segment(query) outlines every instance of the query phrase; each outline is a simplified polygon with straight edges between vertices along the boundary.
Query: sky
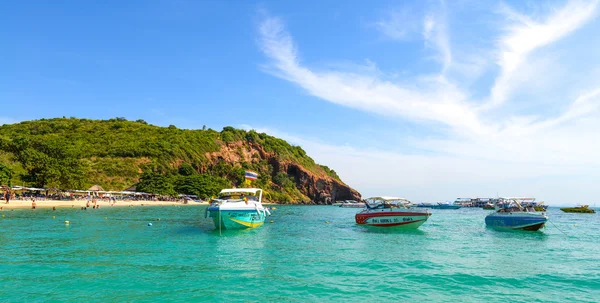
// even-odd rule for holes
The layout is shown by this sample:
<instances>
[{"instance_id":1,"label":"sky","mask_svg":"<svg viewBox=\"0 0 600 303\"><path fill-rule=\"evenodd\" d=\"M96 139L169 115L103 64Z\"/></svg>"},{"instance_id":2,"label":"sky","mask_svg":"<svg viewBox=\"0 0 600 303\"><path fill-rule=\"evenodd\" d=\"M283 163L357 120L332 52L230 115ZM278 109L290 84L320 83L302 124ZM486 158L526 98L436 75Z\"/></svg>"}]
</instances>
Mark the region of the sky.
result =
<instances>
[{"instance_id":1,"label":"sky","mask_svg":"<svg viewBox=\"0 0 600 303\"><path fill-rule=\"evenodd\" d=\"M402 196L416 202L452 201L458 197L530 196L551 205L596 204L600 199L600 0L578 1L277 1L150 0L128 1L23 1L7 1L0 5L0 124L55 117L143 119L152 124L192 129L208 127L218 130L225 126L252 129L279 137L304 148L315 161L333 168L347 184L361 192L364 197L379 195Z\"/></svg>"}]
</instances>

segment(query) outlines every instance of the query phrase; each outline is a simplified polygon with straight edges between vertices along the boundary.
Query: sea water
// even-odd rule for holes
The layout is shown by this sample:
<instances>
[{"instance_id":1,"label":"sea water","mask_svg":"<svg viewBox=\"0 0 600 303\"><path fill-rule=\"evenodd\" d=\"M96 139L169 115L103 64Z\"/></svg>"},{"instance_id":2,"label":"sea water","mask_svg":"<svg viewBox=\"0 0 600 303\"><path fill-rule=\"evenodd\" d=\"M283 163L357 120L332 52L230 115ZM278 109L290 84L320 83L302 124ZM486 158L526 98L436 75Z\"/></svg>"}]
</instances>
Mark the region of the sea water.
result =
<instances>
[{"instance_id":1,"label":"sea water","mask_svg":"<svg viewBox=\"0 0 600 303\"><path fill-rule=\"evenodd\" d=\"M0 302L62 301L77 302L235 302L392 302L404 300L424 300L430 302L600 302L600 216L596 214L566 214L555 208L549 208L550 222L540 232L506 232L486 228L483 217L490 212L481 209L433 210L430 219L417 230L392 232L358 226L353 222L356 210L329 206L277 206L263 226L252 230L218 232L204 216L204 207L108 207L100 209L17 210L0 212L4 217L0 219Z\"/></svg>"}]
</instances>

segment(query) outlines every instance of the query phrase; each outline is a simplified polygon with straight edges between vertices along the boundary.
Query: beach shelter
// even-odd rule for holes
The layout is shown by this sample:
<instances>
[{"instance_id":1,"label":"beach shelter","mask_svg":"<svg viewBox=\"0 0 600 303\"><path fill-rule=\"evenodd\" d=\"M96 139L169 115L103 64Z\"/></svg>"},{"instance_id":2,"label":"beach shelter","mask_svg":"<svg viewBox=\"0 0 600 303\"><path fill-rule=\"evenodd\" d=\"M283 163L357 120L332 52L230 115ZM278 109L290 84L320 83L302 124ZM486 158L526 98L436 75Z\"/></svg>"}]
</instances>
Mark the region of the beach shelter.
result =
<instances>
[{"instance_id":1,"label":"beach shelter","mask_svg":"<svg viewBox=\"0 0 600 303\"><path fill-rule=\"evenodd\" d=\"M138 186L134 185L130 187L124 190L124 191L129 192L135 192L137 191L137 187Z\"/></svg>"},{"instance_id":2,"label":"beach shelter","mask_svg":"<svg viewBox=\"0 0 600 303\"><path fill-rule=\"evenodd\" d=\"M87 190L90 191L96 191L96 192L100 191L104 191L104 189L100 186L96 184L97 185L94 185Z\"/></svg>"}]
</instances>

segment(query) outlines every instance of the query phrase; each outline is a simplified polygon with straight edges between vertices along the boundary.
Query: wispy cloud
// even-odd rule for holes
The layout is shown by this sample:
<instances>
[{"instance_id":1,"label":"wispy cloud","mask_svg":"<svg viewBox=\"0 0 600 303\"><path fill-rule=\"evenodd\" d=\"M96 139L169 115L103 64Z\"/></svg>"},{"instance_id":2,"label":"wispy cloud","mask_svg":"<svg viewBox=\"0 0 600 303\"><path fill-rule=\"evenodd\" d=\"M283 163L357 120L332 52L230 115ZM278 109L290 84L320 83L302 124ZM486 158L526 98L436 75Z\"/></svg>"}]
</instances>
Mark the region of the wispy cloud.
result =
<instances>
[{"instance_id":1,"label":"wispy cloud","mask_svg":"<svg viewBox=\"0 0 600 303\"><path fill-rule=\"evenodd\" d=\"M464 103L466 96L452 84L440 77L428 77L420 79L417 83L397 84L381 79L376 76L337 72L317 72L302 66L298 61L296 48L290 35L285 29L282 20L276 17L269 17L260 25L260 44L263 51L272 61L268 71L276 75L299 85L313 95L337 104L389 116L399 116L414 120L438 122L456 128L465 128L475 132L485 128L480 122L470 107Z\"/></svg>"},{"instance_id":2,"label":"wispy cloud","mask_svg":"<svg viewBox=\"0 0 600 303\"><path fill-rule=\"evenodd\" d=\"M499 55L497 63L501 68L501 73L492 89L490 102L486 104L486 108L496 107L505 102L514 86L518 85L514 80L516 73L522 65L526 63L528 56L536 50L557 41L583 26L595 16L599 0L586 2L580 1L570 1L564 6L556 9L548 16L535 20L529 16L521 14L507 6L503 6L501 11L510 23L506 27L507 34L499 39Z\"/></svg>"},{"instance_id":3,"label":"wispy cloud","mask_svg":"<svg viewBox=\"0 0 600 303\"><path fill-rule=\"evenodd\" d=\"M419 26L415 23L416 19L413 10L405 7L405 8L391 10L385 13L381 19L372 24L381 34L383 37L394 40L404 41L410 39L413 35L419 31Z\"/></svg>"},{"instance_id":4,"label":"wispy cloud","mask_svg":"<svg viewBox=\"0 0 600 303\"><path fill-rule=\"evenodd\" d=\"M441 1L442 9L436 13L431 13L425 16L423 24L423 37L426 45L434 49L438 54L438 59L442 64L443 68L442 72L446 71L453 61L451 49L449 43L446 21L445 10L445 2Z\"/></svg>"}]
</instances>

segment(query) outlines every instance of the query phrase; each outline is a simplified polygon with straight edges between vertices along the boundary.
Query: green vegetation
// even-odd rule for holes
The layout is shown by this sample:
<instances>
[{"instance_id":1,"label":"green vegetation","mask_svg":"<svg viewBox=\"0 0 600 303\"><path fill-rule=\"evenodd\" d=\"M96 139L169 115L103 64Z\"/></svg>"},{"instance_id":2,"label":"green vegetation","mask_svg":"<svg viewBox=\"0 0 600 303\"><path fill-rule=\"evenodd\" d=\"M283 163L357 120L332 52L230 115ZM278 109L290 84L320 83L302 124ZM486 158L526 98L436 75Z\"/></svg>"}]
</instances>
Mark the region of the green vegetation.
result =
<instances>
[{"instance_id":1,"label":"green vegetation","mask_svg":"<svg viewBox=\"0 0 600 303\"><path fill-rule=\"evenodd\" d=\"M11 186L11 181L13 172L12 169L5 165L1 163L0 164L0 184L5 184Z\"/></svg>"},{"instance_id":2,"label":"green vegetation","mask_svg":"<svg viewBox=\"0 0 600 303\"><path fill-rule=\"evenodd\" d=\"M245 170L253 170L259 173L259 178L250 184L264 189L267 199L285 202L304 200L309 200L297 187L294 178L276 170L255 150L261 150L276 157L279 162L296 163L318 176L328 176L340 180L335 171L315 163L300 147L291 145L285 141L266 134L226 127L220 132L204 127L200 130L182 130L174 126L162 127L150 125L144 120L131 121L121 118L106 120L96 120L69 118L55 118L0 126L0 183L6 184L65 189L83 189L97 183L107 190L123 190L137 183L137 190L165 195L190 194L206 197L212 196L224 187L251 185L246 183L243 176ZM227 145L234 151L221 157Z\"/></svg>"}]
</instances>

